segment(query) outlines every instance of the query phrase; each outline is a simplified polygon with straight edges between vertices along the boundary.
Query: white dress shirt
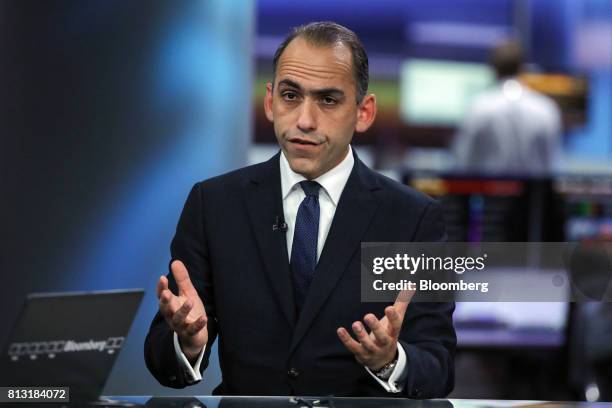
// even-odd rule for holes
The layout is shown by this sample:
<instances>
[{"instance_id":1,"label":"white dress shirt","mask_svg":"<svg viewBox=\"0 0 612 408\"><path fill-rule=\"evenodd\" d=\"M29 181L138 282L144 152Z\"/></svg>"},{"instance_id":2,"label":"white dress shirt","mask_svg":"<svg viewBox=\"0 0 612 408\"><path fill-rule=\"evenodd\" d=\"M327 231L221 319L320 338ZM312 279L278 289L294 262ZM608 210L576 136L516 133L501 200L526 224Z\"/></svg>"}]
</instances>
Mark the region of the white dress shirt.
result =
<instances>
[{"instance_id":1,"label":"white dress shirt","mask_svg":"<svg viewBox=\"0 0 612 408\"><path fill-rule=\"evenodd\" d=\"M354 165L354 158L350 145L347 155L338 165L314 180L320 184L319 200L320 212L317 251L317 261L318 261L325 243L340 198ZM293 171L290 167L285 155L281 152L280 159L281 191L282 195L284 219L287 225L286 239L287 243L288 258L291 259L291 253L296 219L299 206L306 196L299 184L302 181L307 180L304 176ZM369 368L363 367L386 391L395 393L401 392L403 385L400 380L405 377L406 365L406 354L398 341L398 360L394 370L387 381L382 380L374 375ZM205 346L193 367L182 352L176 332L174 335L174 346L178 361L183 368L188 382L195 382L202 379L199 368L205 351Z\"/></svg>"}]
</instances>

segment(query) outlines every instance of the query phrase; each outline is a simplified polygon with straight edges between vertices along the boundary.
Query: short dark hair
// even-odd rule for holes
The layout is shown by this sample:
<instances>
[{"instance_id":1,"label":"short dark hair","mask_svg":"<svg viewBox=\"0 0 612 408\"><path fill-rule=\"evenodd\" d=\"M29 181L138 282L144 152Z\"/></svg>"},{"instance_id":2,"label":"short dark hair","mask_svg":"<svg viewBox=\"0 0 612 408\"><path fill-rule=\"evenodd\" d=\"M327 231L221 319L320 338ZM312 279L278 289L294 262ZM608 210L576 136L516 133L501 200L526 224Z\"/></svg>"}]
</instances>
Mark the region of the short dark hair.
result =
<instances>
[{"instance_id":1,"label":"short dark hair","mask_svg":"<svg viewBox=\"0 0 612 408\"><path fill-rule=\"evenodd\" d=\"M278 47L274 55L273 62L273 83L276 72L277 63L287 46L297 37L302 38L312 45L319 46L331 46L339 43L350 49L352 56L352 66L356 87L357 102L360 103L367 92L369 80L369 66L367 54L363 45L355 33L351 30L337 23L328 21L314 22L294 28Z\"/></svg>"},{"instance_id":2,"label":"short dark hair","mask_svg":"<svg viewBox=\"0 0 612 408\"><path fill-rule=\"evenodd\" d=\"M523 59L523 53L519 43L512 41L508 41L494 48L491 53L490 60L490 64L494 69L498 78L504 78L518 75L522 69Z\"/></svg>"}]
</instances>

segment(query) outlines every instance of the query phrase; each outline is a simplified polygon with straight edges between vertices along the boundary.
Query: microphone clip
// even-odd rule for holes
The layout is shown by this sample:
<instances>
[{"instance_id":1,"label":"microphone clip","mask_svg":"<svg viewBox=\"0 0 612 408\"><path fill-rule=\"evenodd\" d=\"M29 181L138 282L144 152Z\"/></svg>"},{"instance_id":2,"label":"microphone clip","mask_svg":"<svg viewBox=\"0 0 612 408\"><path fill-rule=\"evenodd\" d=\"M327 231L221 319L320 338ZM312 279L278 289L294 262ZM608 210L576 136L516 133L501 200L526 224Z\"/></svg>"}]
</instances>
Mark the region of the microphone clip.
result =
<instances>
[{"instance_id":1,"label":"microphone clip","mask_svg":"<svg viewBox=\"0 0 612 408\"><path fill-rule=\"evenodd\" d=\"M277 232L275 231L286 232L288 228L288 227L286 223L283 218L284 217L278 216L275 217L275 222L272 227L272 231Z\"/></svg>"}]
</instances>

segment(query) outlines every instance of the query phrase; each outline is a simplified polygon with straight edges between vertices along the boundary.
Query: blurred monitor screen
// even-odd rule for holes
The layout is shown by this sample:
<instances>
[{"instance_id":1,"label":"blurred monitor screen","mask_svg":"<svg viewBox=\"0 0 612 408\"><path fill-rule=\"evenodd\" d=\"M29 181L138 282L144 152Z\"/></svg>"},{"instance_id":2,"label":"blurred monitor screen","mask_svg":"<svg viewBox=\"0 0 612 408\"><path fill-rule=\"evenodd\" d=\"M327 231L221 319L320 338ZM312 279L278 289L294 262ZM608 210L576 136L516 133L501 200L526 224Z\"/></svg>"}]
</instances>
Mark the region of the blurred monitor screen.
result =
<instances>
[{"instance_id":1,"label":"blurred monitor screen","mask_svg":"<svg viewBox=\"0 0 612 408\"><path fill-rule=\"evenodd\" d=\"M492 177L463 175L415 173L404 175L404 183L441 201L449 242L515 242L538 241L562 241L562 228L558 220L558 212L550 209L553 204L551 183L550 179L534 178Z\"/></svg>"},{"instance_id":2,"label":"blurred monitor screen","mask_svg":"<svg viewBox=\"0 0 612 408\"><path fill-rule=\"evenodd\" d=\"M476 96L488 88L494 83L495 77L493 71L485 64L432 60L411 59L402 64L400 76L400 110L402 119L409 124L457 126L461 123Z\"/></svg>"},{"instance_id":3,"label":"blurred monitor screen","mask_svg":"<svg viewBox=\"0 0 612 408\"><path fill-rule=\"evenodd\" d=\"M441 201L449 241L470 242L492 242L563 241L563 214L552 186L554 182L550 178L490 177L479 175L405 173L404 183ZM559 347L564 344L568 309L568 304L563 302L462 302L459 297L453 319L456 327L459 346L480 348ZM539 273L536 267L532 273Z\"/></svg>"},{"instance_id":4,"label":"blurred monitor screen","mask_svg":"<svg viewBox=\"0 0 612 408\"><path fill-rule=\"evenodd\" d=\"M562 204L564 236L567 241L582 241L586 240L605 241L612 241L612 175L610 176L566 176L558 177L554 183L554 189Z\"/></svg>"}]
</instances>

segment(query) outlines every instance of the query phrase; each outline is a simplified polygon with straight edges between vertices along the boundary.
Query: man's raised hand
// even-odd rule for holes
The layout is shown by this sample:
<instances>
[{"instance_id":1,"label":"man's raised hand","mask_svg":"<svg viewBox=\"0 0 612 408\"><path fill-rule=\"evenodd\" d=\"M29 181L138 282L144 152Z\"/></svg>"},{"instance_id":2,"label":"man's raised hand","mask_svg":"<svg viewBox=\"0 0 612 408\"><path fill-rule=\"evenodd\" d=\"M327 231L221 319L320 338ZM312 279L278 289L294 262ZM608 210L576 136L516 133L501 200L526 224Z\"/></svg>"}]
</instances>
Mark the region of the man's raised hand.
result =
<instances>
[{"instance_id":1,"label":"man's raised hand","mask_svg":"<svg viewBox=\"0 0 612 408\"><path fill-rule=\"evenodd\" d=\"M400 292L393 306L388 306L385 310L385 315L381 320L377 319L375 315L370 313L364 316L364 320L371 333L368 333L364 325L361 321L357 321L352 324L352 330L356 337L356 341L343 326L337 329L337 335L348 350L354 354L357 361L374 371L379 369L391 362L396 358L397 350L397 343L407 308L410 301L415 291L405 291Z\"/></svg>"},{"instance_id":2,"label":"man's raised hand","mask_svg":"<svg viewBox=\"0 0 612 408\"><path fill-rule=\"evenodd\" d=\"M189 361L194 361L208 341L207 318L203 303L190 280L188 272L184 264L176 259L171 265L171 271L178 287L178 296L174 295L168 288L168 280L165 276L161 276L157 285L157 294L159 301L159 310L172 330L177 333L182 350Z\"/></svg>"}]
</instances>

